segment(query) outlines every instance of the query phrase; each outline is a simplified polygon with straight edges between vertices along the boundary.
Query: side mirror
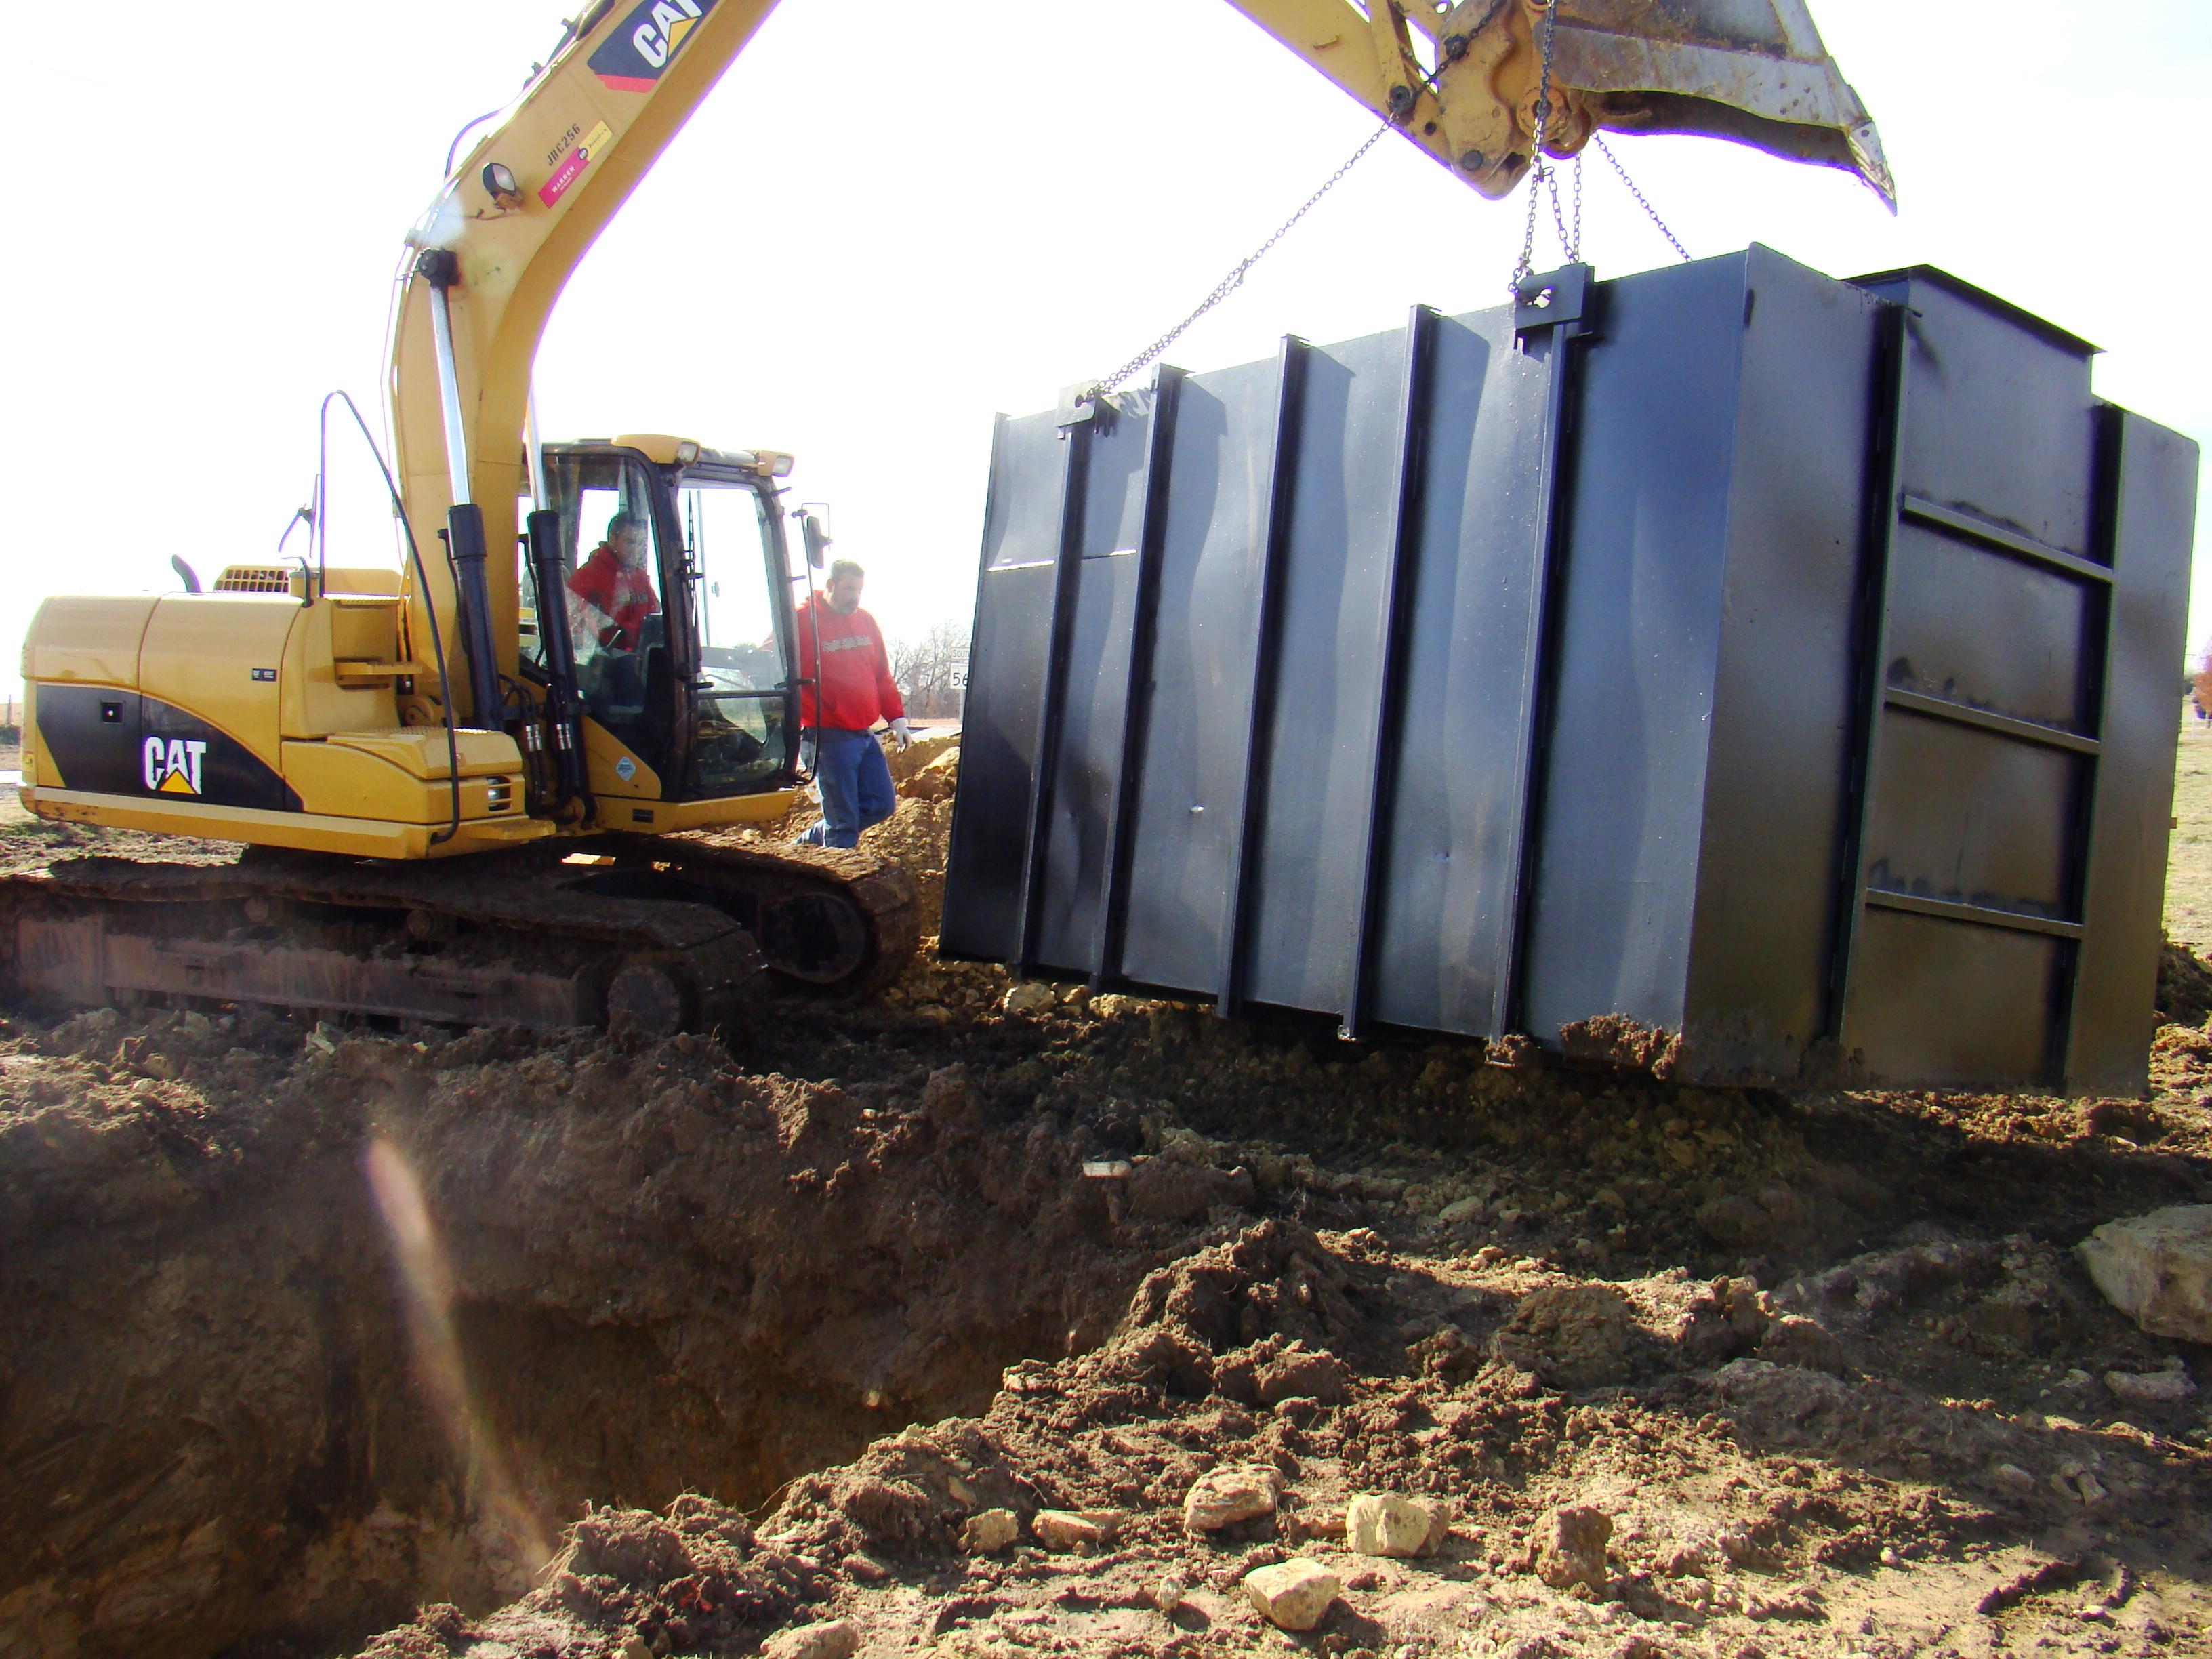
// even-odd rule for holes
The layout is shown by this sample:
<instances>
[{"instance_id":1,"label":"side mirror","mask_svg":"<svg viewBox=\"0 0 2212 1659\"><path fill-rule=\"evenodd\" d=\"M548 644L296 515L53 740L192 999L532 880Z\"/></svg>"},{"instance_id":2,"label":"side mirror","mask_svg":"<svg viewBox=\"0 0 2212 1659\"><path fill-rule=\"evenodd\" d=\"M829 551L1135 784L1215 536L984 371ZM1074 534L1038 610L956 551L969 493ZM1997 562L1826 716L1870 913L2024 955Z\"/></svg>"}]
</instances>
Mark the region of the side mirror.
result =
<instances>
[{"instance_id":1,"label":"side mirror","mask_svg":"<svg viewBox=\"0 0 2212 1659\"><path fill-rule=\"evenodd\" d=\"M825 503L805 503L793 515L799 520L807 563L813 568L820 568L825 564L825 556L832 539L826 526L828 508Z\"/></svg>"}]
</instances>

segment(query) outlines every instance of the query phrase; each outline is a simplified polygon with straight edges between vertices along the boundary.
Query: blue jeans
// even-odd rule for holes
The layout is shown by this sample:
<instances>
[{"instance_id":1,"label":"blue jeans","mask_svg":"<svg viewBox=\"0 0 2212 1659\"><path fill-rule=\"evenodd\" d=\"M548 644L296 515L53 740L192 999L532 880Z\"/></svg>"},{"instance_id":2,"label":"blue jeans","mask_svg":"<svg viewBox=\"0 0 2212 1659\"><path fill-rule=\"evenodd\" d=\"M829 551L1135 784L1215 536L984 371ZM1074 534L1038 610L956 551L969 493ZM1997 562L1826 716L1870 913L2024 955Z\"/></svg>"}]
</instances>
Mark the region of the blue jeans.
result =
<instances>
[{"instance_id":1,"label":"blue jeans","mask_svg":"<svg viewBox=\"0 0 2212 1659\"><path fill-rule=\"evenodd\" d=\"M823 819L801 839L833 848L854 848L861 832L890 817L896 806L896 795L888 764L875 737L868 732L825 727L815 734L815 771L823 811Z\"/></svg>"}]
</instances>

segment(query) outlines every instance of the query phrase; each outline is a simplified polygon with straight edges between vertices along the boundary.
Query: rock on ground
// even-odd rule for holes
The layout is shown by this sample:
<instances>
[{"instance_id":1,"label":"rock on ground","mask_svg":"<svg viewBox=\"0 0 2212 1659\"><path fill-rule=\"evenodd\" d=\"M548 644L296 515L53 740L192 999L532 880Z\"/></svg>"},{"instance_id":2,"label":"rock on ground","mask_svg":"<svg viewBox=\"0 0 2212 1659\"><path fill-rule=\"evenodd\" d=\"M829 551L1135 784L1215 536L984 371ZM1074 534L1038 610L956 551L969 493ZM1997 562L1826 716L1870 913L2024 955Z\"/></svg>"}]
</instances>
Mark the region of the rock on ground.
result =
<instances>
[{"instance_id":1,"label":"rock on ground","mask_svg":"<svg viewBox=\"0 0 2212 1659\"><path fill-rule=\"evenodd\" d=\"M781 1632L763 1644L761 1651L763 1659L850 1659L859 1645L859 1632L849 1621L836 1620L812 1624Z\"/></svg>"},{"instance_id":2,"label":"rock on ground","mask_svg":"<svg viewBox=\"0 0 2212 1659\"><path fill-rule=\"evenodd\" d=\"M2089 1274L2105 1297L2149 1334L2212 1344L2212 1204L2171 1206L2100 1226L2077 1248Z\"/></svg>"},{"instance_id":3,"label":"rock on ground","mask_svg":"<svg viewBox=\"0 0 2212 1659\"><path fill-rule=\"evenodd\" d=\"M1310 1631L1321 1621L1340 1591L1340 1580L1317 1563L1304 1558L1293 1559L1254 1570L1243 1582L1253 1605L1265 1618L1283 1630L1297 1632Z\"/></svg>"},{"instance_id":4,"label":"rock on ground","mask_svg":"<svg viewBox=\"0 0 2212 1659\"><path fill-rule=\"evenodd\" d=\"M1601 1595L1608 1581L1607 1547L1613 1528L1611 1518L1602 1510L1585 1504L1555 1509L1549 1517L1540 1543L1536 1565L1540 1577L1553 1588L1564 1589L1580 1583Z\"/></svg>"},{"instance_id":5,"label":"rock on ground","mask_svg":"<svg viewBox=\"0 0 2212 1659\"><path fill-rule=\"evenodd\" d=\"M1280 1477L1274 1469L1262 1466L1231 1466L1210 1470L1195 1482L1185 1498L1183 1515L1186 1529L1194 1534L1213 1532L1237 1522L1273 1514L1280 1494Z\"/></svg>"},{"instance_id":6,"label":"rock on ground","mask_svg":"<svg viewBox=\"0 0 2212 1659\"><path fill-rule=\"evenodd\" d=\"M2103 1378L2107 1387L2118 1399L2130 1404L2152 1405L2176 1405L2188 1401L2197 1393L2197 1384L2177 1359L2161 1370L2136 1373L2108 1370Z\"/></svg>"},{"instance_id":7,"label":"rock on ground","mask_svg":"<svg viewBox=\"0 0 2212 1659\"><path fill-rule=\"evenodd\" d=\"M1427 1553L1436 1547L1446 1529L1445 1518L1437 1506L1397 1494L1364 1494L1353 1498L1346 1510L1345 1536L1346 1547L1357 1553L1382 1558L1407 1558Z\"/></svg>"},{"instance_id":8,"label":"rock on ground","mask_svg":"<svg viewBox=\"0 0 2212 1659\"><path fill-rule=\"evenodd\" d=\"M1003 1549L1015 1542L1021 1534L1018 1517L1011 1509L995 1508L983 1510L969 1517L963 1528L961 1540L963 1547L972 1553L991 1553Z\"/></svg>"},{"instance_id":9,"label":"rock on ground","mask_svg":"<svg viewBox=\"0 0 2212 1659\"><path fill-rule=\"evenodd\" d=\"M1111 1538L1119 1517L1099 1512L1086 1514L1055 1510L1043 1510L1033 1516L1030 1525L1034 1537L1047 1548L1059 1553L1101 1547Z\"/></svg>"}]
</instances>

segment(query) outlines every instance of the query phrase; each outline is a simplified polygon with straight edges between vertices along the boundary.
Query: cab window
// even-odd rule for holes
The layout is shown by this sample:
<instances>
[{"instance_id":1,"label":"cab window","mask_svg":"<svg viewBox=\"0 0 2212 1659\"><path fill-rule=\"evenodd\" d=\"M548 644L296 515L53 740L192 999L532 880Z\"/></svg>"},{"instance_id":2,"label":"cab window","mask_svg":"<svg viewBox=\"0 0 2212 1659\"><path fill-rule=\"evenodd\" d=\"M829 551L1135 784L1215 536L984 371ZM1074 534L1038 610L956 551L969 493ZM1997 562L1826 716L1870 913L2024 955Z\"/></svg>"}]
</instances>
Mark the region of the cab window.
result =
<instances>
[{"instance_id":1,"label":"cab window","mask_svg":"<svg viewBox=\"0 0 2212 1659\"><path fill-rule=\"evenodd\" d=\"M623 457L549 457L549 506L558 514L563 579L558 593L539 593L523 552L523 591L528 597L524 641L526 659L544 669L545 634L553 627L566 629L574 649L579 691L593 719L642 753L654 756L665 744L672 672L652 476L643 465Z\"/></svg>"}]
</instances>

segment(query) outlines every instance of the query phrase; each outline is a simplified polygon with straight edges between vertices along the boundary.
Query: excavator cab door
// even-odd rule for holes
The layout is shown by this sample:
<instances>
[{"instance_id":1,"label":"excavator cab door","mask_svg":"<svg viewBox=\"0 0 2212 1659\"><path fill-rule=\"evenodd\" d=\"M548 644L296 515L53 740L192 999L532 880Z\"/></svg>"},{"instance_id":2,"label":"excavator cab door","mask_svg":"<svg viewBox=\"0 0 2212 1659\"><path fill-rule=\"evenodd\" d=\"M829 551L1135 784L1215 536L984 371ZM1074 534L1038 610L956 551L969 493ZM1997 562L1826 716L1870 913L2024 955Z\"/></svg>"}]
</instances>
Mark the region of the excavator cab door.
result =
<instances>
[{"instance_id":1,"label":"excavator cab door","mask_svg":"<svg viewBox=\"0 0 2212 1659\"><path fill-rule=\"evenodd\" d=\"M537 629L525 639L526 666L547 669L545 634L564 628L573 647L578 692L588 715L664 778L669 775L682 711L677 687L678 658L690 654L683 638L671 638L668 575L672 538L658 469L634 453L548 447L544 460L549 506L559 514L559 539L565 578L558 593L529 592Z\"/></svg>"},{"instance_id":2,"label":"excavator cab door","mask_svg":"<svg viewBox=\"0 0 2212 1659\"><path fill-rule=\"evenodd\" d=\"M770 482L732 465L665 465L622 445L546 446L544 463L549 507L559 515L562 591L539 593L523 571L536 631L525 638L525 665L546 678L545 635L563 627L574 649L577 689L586 713L659 777L665 800L713 799L788 787L795 775L797 717L793 621L785 583L786 548Z\"/></svg>"},{"instance_id":3,"label":"excavator cab door","mask_svg":"<svg viewBox=\"0 0 2212 1659\"><path fill-rule=\"evenodd\" d=\"M717 467L693 467L676 477L675 508L685 557L685 600L698 647L686 718L682 799L714 799L788 786L793 777L798 727L793 626L785 571L787 556L772 484L750 473Z\"/></svg>"}]
</instances>

